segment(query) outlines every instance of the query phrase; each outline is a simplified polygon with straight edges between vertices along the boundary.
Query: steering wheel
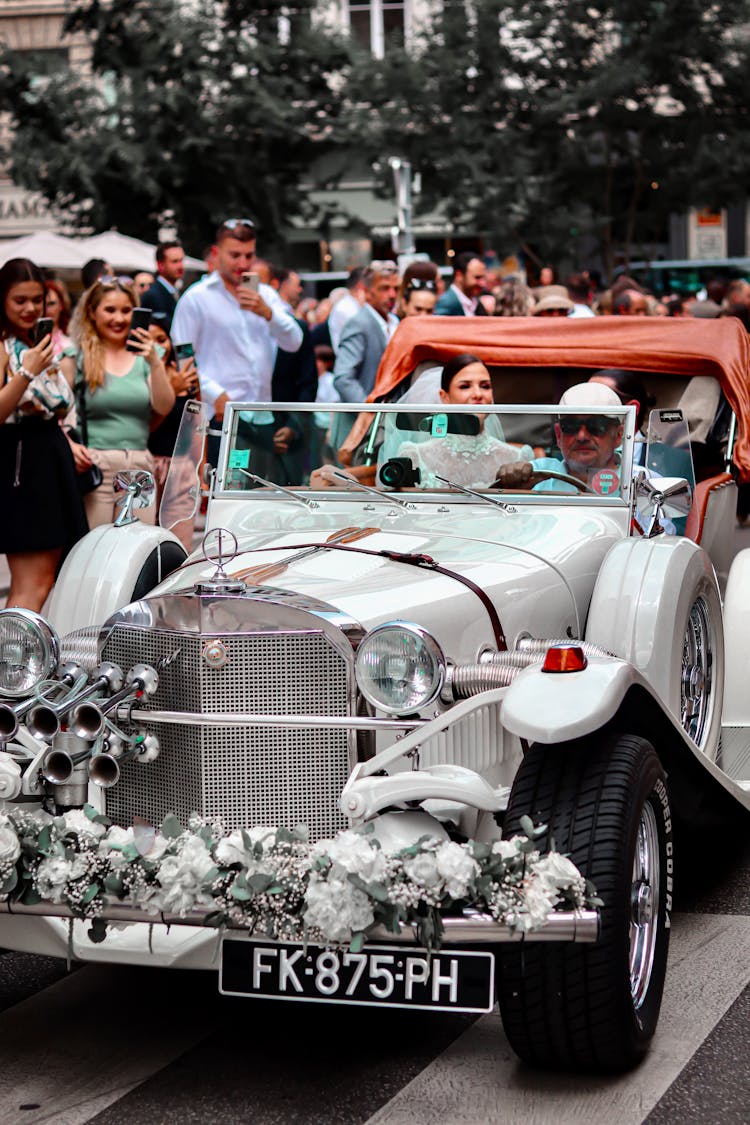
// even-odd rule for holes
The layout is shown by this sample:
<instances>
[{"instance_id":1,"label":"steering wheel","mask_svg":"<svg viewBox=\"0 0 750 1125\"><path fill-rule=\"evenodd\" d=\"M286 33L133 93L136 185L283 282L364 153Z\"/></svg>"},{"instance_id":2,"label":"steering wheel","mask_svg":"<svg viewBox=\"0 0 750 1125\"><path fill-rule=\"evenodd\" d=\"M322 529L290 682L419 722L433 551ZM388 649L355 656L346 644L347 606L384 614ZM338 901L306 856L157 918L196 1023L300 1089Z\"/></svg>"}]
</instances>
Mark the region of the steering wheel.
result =
<instances>
[{"instance_id":1,"label":"steering wheel","mask_svg":"<svg viewBox=\"0 0 750 1125\"><path fill-rule=\"evenodd\" d=\"M501 491L531 490L539 483L545 480L556 480L573 485L579 492L600 495L587 484L574 476L567 474L545 469L537 469L524 481L522 485L508 486L496 479L489 487Z\"/></svg>"}]
</instances>

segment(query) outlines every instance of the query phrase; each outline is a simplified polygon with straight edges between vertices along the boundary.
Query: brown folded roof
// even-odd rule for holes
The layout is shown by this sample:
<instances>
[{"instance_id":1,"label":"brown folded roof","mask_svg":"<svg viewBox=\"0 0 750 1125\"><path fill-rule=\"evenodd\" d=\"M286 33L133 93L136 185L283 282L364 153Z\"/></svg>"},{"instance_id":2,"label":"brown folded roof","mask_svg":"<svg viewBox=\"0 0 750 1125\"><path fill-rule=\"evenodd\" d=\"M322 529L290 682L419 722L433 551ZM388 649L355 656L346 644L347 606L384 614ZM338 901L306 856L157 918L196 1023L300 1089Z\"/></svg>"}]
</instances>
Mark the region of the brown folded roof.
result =
<instances>
[{"instance_id":1,"label":"brown folded roof","mask_svg":"<svg viewBox=\"0 0 750 1125\"><path fill-rule=\"evenodd\" d=\"M750 479L750 340L739 319L732 317L708 320L607 316L581 319L541 318L439 317L406 317L384 351L370 401L384 397L425 361L443 363L457 354L472 352L490 366L621 368L690 377L711 376L718 379L739 423L733 458L743 479Z\"/></svg>"}]
</instances>

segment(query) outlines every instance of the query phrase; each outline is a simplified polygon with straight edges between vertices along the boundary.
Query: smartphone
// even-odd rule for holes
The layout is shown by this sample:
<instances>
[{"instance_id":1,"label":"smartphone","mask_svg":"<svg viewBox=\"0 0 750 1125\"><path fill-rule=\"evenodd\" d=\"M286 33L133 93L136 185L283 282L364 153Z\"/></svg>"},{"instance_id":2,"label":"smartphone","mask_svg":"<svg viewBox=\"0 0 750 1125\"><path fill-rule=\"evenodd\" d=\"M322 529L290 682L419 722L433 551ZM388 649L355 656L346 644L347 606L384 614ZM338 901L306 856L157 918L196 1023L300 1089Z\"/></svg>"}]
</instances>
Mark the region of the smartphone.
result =
<instances>
[{"instance_id":1,"label":"smartphone","mask_svg":"<svg viewBox=\"0 0 750 1125\"><path fill-rule=\"evenodd\" d=\"M37 344L46 336L51 335L54 327L52 318L43 317L38 319L35 323L32 333L32 338L33 346Z\"/></svg>"},{"instance_id":2,"label":"smartphone","mask_svg":"<svg viewBox=\"0 0 750 1125\"><path fill-rule=\"evenodd\" d=\"M260 279L258 274L253 272L247 272L242 274L242 285L256 292L258 291Z\"/></svg>"},{"instance_id":3,"label":"smartphone","mask_svg":"<svg viewBox=\"0 0 750 1125\"><path fill-rule=\"evenodd\" d=\"M125 346L127 350L137 352L139 345L133 341L133 331L138 328L148 329L152 316L152 310L147 308L139 307L133 308L130 330Z\"/></svg>"},{"instance_id":4,"label":"smartphone","mask_svg":"<svg viewBox=\"0 0 750 1125\"><path fill-rule=\"evenodd\" d=\"M195 357L195 352L193 342L175 344L175 355L178 362L178 366L182 364L183 361L191 359Z\"/></svg>"}]
</instances>

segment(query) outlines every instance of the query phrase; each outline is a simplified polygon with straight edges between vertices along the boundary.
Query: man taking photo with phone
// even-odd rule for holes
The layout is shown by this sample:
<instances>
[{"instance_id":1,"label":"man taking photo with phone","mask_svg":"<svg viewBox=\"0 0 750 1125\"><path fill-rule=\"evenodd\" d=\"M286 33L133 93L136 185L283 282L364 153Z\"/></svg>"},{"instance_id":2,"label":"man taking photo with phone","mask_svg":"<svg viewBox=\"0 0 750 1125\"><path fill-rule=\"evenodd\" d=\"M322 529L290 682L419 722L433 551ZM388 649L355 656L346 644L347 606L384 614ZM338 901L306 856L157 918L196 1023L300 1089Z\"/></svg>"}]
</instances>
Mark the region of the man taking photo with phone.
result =
<instances>
[{"instance_id":1,"label":"man taking photo with phone","mask_svg":"<svg viewBox=\"0 0 750 1125\"><path fill-rule=\"evenodd\" d=\"M188 290L177 304L171 335L176 343L191 341L194 346L203 400L213 407L215 420L221 421L228 401L269 402L272 396L271 384L276 351L297 352L302 342L302 330L274 290L251 277L256 245L256 228L250 219L228 219L218 228L215 245L216 269L206 280ZM209 441L209 459L214 464L219 444ZM284 445L285 435L278 433L278 445Z\"/></svg>"}]
</instances>

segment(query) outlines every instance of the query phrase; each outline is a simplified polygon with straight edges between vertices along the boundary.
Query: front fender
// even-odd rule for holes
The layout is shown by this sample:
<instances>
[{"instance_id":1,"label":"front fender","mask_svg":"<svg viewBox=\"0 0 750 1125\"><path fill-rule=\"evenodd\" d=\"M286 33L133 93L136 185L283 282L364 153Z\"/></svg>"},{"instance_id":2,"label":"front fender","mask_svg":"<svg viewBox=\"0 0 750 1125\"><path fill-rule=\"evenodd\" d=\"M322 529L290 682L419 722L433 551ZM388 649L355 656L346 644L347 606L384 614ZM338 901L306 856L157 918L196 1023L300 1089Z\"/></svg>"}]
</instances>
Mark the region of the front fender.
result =
<instances>
[{"instance_id":1,"label":"front fender","mask_svg":"<svg viewBox=\"0 0 750 1125\"><path fill-rule=\"evenodd\" d=\"M158 526L153 526L137 521L120 527L110 524L95 528L77 543L66 558L52 594L48 618L61 636L76 629L100 625L114 612L139 597L143 597L187 557L183 546L174 534Z\"/></svg>"},{"instance_id":2,"label":"front fender","mask_svg":"<svg viewBox=\"0 0 750 1125\"><path fill-rule=\"evenodd\" d=\"M628 690L636 683L650 691L644 680L630 664L620 660L591 657L586 668L580 672L544 673L539 665L534 665L520 672L508 689L503 704L503 724L513 734L529 742L554 743L576 739L600 729L614 718Z\"/></svg>"}]
</instances>

